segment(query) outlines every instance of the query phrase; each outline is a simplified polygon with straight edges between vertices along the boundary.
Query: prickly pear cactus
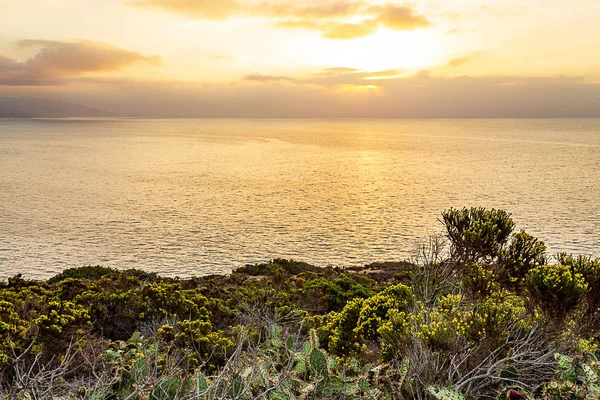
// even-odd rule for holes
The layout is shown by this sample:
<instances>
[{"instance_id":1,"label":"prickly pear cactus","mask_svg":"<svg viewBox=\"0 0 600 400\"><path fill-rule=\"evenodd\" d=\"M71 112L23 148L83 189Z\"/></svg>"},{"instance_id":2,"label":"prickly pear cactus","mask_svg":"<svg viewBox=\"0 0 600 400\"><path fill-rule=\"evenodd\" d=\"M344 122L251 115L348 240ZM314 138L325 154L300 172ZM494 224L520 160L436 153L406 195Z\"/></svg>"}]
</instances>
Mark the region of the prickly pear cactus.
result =
<instances>
[{"instance_id":1,"label":"prickly pear cactus","mask_svg":"<svg viewBox=\"0 0 600 400\"><path fill-rule=\"evenodd\" d=\"M311 351L310 357L310 362L311 366L319 375L324 376L328 376L327 361L323 353L318 349L316 348Z\"/></svg>"},{"instance_id":2,"label":"prickly pear cactus","mask_svg":"<svg viewBox=\"0 0 600 400\"><path fill-rule=\"evenodd\" d=\"M437 388L430 386L428 390L436 399L443 400L466 400L466 397L459 393L459 392L449 388Z\"/></svg>"}]
</instances>

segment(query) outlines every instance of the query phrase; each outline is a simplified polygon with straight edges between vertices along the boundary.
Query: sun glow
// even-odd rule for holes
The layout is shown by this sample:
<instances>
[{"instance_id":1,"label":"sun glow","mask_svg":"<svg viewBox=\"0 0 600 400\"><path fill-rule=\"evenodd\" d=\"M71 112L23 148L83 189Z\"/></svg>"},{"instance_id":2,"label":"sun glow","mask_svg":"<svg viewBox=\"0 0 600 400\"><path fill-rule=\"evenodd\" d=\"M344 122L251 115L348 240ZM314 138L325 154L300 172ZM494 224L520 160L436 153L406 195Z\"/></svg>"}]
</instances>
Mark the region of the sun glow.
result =
<instances>
[{"instance_id":1,"label":"sun glow","mask_svg":"<svg viewBox=\"0 0 600 400\"><path fill-rule=\"evenodd\" d=\"M379 86L370 84L371 85L356 85L346 84L344 85L340 85L339 88L344 91L362 91L369 90L369 91L381 89L380 88Z\"/></svg>"},{"instance_id":2,"label":"sun glow","mask_svg":"<svg viewBox=\"0 0 600 400\"><path fill-rule=\"evenodd\" d=\"M313 38L297 43L298 61L307 64L317 64L329 66L351 67L368 71L378 71L397 68L409 70L418 70L432 67L447 62L448 55L444 45L444 38L442 33L436 30L422 30L402 32L397 32L382 28L370 36L349 41L324 40L320 38Z\"/></svg>"}]
</instances>

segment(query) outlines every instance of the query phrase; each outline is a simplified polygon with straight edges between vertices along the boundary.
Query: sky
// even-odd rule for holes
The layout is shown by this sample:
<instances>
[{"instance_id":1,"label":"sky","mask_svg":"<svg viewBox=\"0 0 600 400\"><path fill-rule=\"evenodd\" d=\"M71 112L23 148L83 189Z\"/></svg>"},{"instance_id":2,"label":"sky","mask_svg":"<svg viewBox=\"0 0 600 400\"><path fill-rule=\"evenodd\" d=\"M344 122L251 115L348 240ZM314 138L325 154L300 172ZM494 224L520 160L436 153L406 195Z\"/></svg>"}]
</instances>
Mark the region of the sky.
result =
<instances>
[{"instance_id":1,"label":"sky","mask_svg":"<svg viewBox=\"0 0 600 400\"><path fill-rule=\"evenodd\" d=\"M0 0L0 96L33 96L82 104L124 115L163 117L548 117L600 116L600 3L596 0L430 0L413 2L357 0L50 0Z\"/></svg>"}]
</instances>

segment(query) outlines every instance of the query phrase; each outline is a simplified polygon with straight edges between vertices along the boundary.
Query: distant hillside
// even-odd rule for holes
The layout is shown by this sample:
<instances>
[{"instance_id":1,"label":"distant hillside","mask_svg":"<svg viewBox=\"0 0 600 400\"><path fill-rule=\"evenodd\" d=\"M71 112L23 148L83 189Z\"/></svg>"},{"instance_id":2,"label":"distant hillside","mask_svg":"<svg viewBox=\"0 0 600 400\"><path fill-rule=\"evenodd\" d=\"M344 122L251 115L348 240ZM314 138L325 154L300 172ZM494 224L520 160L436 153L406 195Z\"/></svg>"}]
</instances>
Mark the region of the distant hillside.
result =
<instances>
[{"instance_id":1,"label":"distant hillside","mask_svg":"<svg viewBox=\"0 0 600 400\"><path fill-rule=\"evenodd\" d=\"M0 97L0 118L33 118L40 117L55 118L78 117L103 117L114 116L114 114L101 110L81 105L73 104L55 100L51 100L31 97Z\"/></svg>"}]
</instances>

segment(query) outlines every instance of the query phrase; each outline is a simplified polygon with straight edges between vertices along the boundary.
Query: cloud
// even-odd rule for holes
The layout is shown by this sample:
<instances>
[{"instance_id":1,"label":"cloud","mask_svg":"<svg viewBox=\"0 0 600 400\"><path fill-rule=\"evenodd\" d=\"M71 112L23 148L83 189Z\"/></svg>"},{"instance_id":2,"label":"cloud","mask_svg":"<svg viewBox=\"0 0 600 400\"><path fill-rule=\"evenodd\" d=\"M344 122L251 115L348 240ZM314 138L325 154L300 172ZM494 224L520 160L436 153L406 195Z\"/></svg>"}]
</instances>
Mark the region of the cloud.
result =
<instances>
[{"instance_id":1,"label":"cloud","mask_svg":"<svg viewBox=\"0 0 600 400\"><path fill-rule=\"evenodd\" d=\"M145 0L141 1L136 1L128 4L136 7L145 8L153 8L160 9L185 16L190 18L214 20L224 20L229 18L244 11L244 7L238 2L230 0Z\"/></svg>"},{"instance_id":2,"label":"cloud","mask_svg":"<svg viewBox=\"0 0 600 400\"><path fill-rule=\"evenodd\" d=\"M461 65L469 61L469 58L465 57L459 57L457 58L451 58L453 59L449 60L448 65L449 66L453 67Z\"/></svg>"},{"instance_id":3,"label":"cloud","mask_svg":"<svg viewBox=\"0 0 600 400\"><path fill-rule=\"evenodd\" d=\"M375 32L378 26L375 20L366 20L359 23L320 22L316 22L312 20L286 20L273 23L273 26L291 29L297 29L312 30L320 32L324 38L344 40L353 39L370 35Z\"/></svg>"},{"instance_id":4,"label":"cloud","mask_svg":"<svg viewBox=\"0 0 600 400\"><path fill-rule=\"evenodd\" d=\"M340 73L335 77L325 75L326 69L306 78L306 85L294 78L294 84L257 84L244 80L231 84L205 84L177 81L133 81L120 78L79 78L82 86L68 85L59 87L52 91L53 98L73 103L82 104L130 116L151 117L414 117L600 117L600 84L588 83L577 77L513 77L509 76L475 77L448 77L436 76L423 72L417 75L377 81L378 90L339 90L340 87L369 87L369 81L361 80L351 72ZM50 95L44 88L24 87L5 87L3 95L46 97ZM340 78L340 85L314 84L320 79L329 83Z\"/></svg>"},{"instance_id":5,"label":"cloud","mask_svg":"<svg viewBox=\"0 0 600 400\"><path fill-rule=\"evenodd\" d=\"M125 50L105 43L88 41L68 42L41 40L22 40L17 43L19 48L40 48L37 54L23 62L19 62L4 55L0 55L0 84L7 85L47 85L58 84L68 78L82 76L88 73L92 73L116 71L137 63L144 63L152 65L158 65L162 63L162 59L158 56L146 56L138 52Z\"/></svg>"},{"instance_id":6,"label":"cloud","mask_svg":"<svg viewBox=\"0 0 600 400\"><path fill-rule=\"evenodd\" d=\"M365 80L366 79L383 79L400 76L399 75L404 71L397 69L392 69L388 70L379 71L364 73Z\"/></svg>"},{"instance_id":7,"label":"cloud","mask_svg":"<svg viewBox=\"0 0 600 400\"><path fill-rule=\"evenodd\" d=\"M296 83L321 86L323 87L371 85L373 80L384 80L396 78L403 72L397 69L393 69L380 71L366 71L358 69L346 67L334 67L332 68L325 68L315 72L310 76L300 79L294 79Z\"/></svg>"},{"instance_id":8,"label":"cloud","mask_svg":"<svg viewBox=\"0 0 600 400\"><path fill-rule=\"evenodd\" d=\"M429 70L423 69L425 70L421 70L415 73L415 74L411 76L416 79L427 79L431 78L431 73Z\"/></svg>"},{"instance_id":9,"label":"cloud","mask_svg":"<svg viewBox=\"0 0 600 400\"><path fill-rule=\"evenodd\" d=\"M230 56L222 55L215 55L207 57L209 58L207 59L212 62L224 62L229 63L234 61L235 60L234 57Z\"/></svg>"},{"instance_id":10,"label":"cloud","mask_svg":"<svg viewBox=\"0 0 600 400\"><path fill-rule=\"evenodd\" d=\"M299 6L290 3L286 4L275 4L266 2L249 9L249 13L261 16L269 16L283 18L300 18L323 19L346 17L352 16L359 12L364 7L364 3L358 2L338 1L333 3L315 6Z\"/></svg>"},{"instance_id":11,"label":"cloud","mask_svg":"<svg viewBox=\"0 0 600 400\"><path fill-rule=\"evenodd\" d=\"M289 77L285 76L278 76L264 75L257 73L252 73L254 74L246 75L243 79L247 81L264 82L262 83L269 82L281 82L286 81L290 82L294 80L293 79Z\"/></svg>"},{"instance_id":12,"label":"cloud","mask_svg":"<svg viewBox=\"0 0 600 400\"><path fill-rule=\"evenodd\" d=\"M324 69L319 73L324 74L333 75L350 73L359 72L360 70L355 68L345 67L333 67L331 68L326 68Z\"/></svg>"},{"instance_id":13,"label":"cloud","mask_svg":"<svg viewBox=\"0 0 600 400\"><path fill-rule=\"evenodd\" d=\"M354 15L362 8L364 8L364 3L347 1L342 0L327 4L311 6L301 6L291 3L278 3L264 2L256 5L246 4L232 0L141 0L128 3L134 7L159 9L196 19L222 20L237 16L255 16L259 17L323 19L346 17Z\"/></svg>"},{"instance_id":14,"label":"cloud","mask_svg":"<svg viewBox=\"0 0 600 400\"><path fill-rule=\"evenodd\" d=\"M258 82L263 83L291 83L297 85L303 85L325 87L369 85L373 83L372 80L396 78L401 72L401 70L365 71L353 68L345 67L333 67L331 68L325 68L314 72L308 76L300 77L265 75L258 73L254 73L243 77L242 81Z\"/></svg>"},{"instance_id":15,"label":"cloud","mask_svg":"<svg viewBox=\"0 0 600 400\"><path fill-rule=\"evenodd\" d=\"M432 25L432 23L424 16L416 13L415 10L407 6L399 6L389 3L384 5L371 7L369 11L379 14L375 21L391 29L398 30L411 30Z\"/></svg>"},{"instance_id":16,"label":"cloud","mask_svg":"<svg viewBox=\"0 0 600 400\"><path fill-rule=\"evenodd\" d=\"M372 20L367 20L357 24L351 23L330 24L326 29L325 27L323 37L331 39L340 39L342 40L351 39L368 36L375 32L377 28L376 22Z\"/></svg>"},{"instance_id":17,"label":"cloud","mask_svg":"<svg viewBox=\"0 0 600 400\"><path fill-rule=\"evenodd\" d=\"M272 26L284 28L295 29L300 29L311 30L322 31L326 29L322 23L320 23L308 20L284 20L282 21L277 21L271 24Z\"/></svg>"},{"instance_id":18,"label":"cloud","mask_svg":"<svg viewBox=\"0 0 600 400\"><path fill-rule=\"evenodd\" d=\"M223 20L235 17L253 17L265 19L273 26L282 28L320 31L323 37L331 39L353 39L370 35L382 26L395 30L411 30L426 27L432 25L428 18L419 14L412 8L408 6L400 6L390 3L374 6L365 1L354 1L340 0L320 5L305 6L292 3L281 3L265 2L253 5L231 0L142 0L129 3L135 7L160 9L195 19L217 20Z\"/></svg>"}]
</instances>

